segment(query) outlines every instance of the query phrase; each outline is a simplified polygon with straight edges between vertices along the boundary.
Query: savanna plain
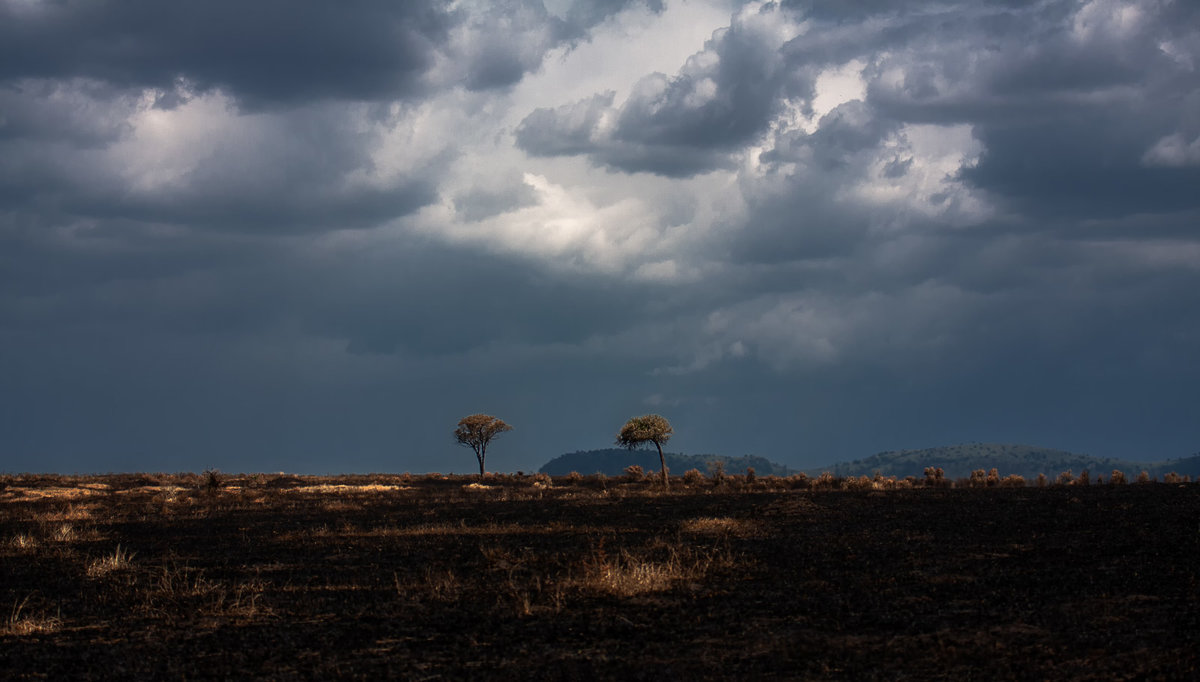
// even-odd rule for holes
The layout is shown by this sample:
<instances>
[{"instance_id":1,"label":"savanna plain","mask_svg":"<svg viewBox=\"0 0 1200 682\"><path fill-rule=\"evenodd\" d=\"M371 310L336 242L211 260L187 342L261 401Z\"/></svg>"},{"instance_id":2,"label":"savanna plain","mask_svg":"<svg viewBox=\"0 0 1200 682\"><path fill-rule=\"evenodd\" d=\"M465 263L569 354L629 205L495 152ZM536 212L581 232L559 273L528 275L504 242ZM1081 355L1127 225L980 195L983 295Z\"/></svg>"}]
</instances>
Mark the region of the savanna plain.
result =
<instances>
[{"instance_id":1,"label":"savanna plain","mask_svg":"<svg viewBox=\"0 0 1200 682\"><path fill-rule=\"evenodd\" d=\"M1195 679L1200 660L1200 483L1160 483L973 487L923 481L904 486L850 481L736 476L673 478L669 489L636 471L625 477L374 475L351 476L225 475L9 475L0 482L0 668L9 679L397 678L402 679Z\"/></svg>"}]
</instances>

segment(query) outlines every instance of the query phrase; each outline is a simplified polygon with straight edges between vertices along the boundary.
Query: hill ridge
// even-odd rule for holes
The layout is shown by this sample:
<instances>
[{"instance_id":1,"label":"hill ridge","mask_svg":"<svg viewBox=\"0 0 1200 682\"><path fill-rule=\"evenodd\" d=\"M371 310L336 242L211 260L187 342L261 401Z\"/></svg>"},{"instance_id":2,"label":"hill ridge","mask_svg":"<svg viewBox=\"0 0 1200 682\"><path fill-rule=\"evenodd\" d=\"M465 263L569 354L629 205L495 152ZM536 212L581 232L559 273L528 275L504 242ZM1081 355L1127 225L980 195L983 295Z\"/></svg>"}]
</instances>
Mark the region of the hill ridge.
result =
<instances>
[{"instance_id":1,"label":"hill ridge","mask_svg":"<svg viewBox=\"0 0 1200 682\"><path fill-rule=\"evenodd\" d=\"M1131 479L1143 471L1157 478L1171 472L1200 478L1200 453L1188 457L1157 461L1143 461L1095 456L1046 447L1021 444L968 442L960 444L927 448L883 451L861 459L838 462L821 467L794 469L757 455L730 456L707 454L664 453L668 468L676 476L692 468L708 474L712 463L721 462L728 474L739 474L752 467L758 475L785 476L798 473L815 476L828 472L836 476L870 476L877 472L889 477L922 476L925 467L941 467L948 478L967 478L973 470L997 468L1001 475L1017 474L1032 480L1042 473L1051 478L1069 470L1076 474L1086 469L1095 476L1107 476L1114 470L1120 470ZM576 471L582 474L601 473L611 476L620 476L629 465L637 465L648 471L658 471L659 463L656 451L607 448L566 453L553 458L540 468L539 472L557 476Z\"/></svg>"},{"instance_id":2,"label":"hill ridge","mask_svg":"<svg viewBox=\"0 0 1200 682\"><path fill-rule=\"evenodd\" d=\"M1130 477L1144 470L1156 477L1171 472L1194 476L1200 474L1200 455L1163 461L1143 461L1095 456L1050 448L1020 444L971 442L962 444L919 449L882 451L866 458L804 470L809 476L829 472L837 476L851 476L872 475L877 471L886 476L921 476L925 467L942 467L949 478L968 477L973 470L997 468L1002 475L1017 474L1031 479L1042 473L1051 478L1068 469L1077 474L1085 469L1096 475L1107 475L1113 470L1120 470Z\"/></svg>"},{"instance_id":3,"label":"hill ridge","mask_svg":"<svg viewBox=\"0 0 1200 682\"><path fill-rule=\"evenodd\" d=\"M601 473L610 476L622 475L626 466L637 465L648 471L658 471L660 466L657 452L653 450L629 450L618 448L593 449L561 454L540 467L539 472L557 476L565 475L574 471L582 474ZM744 474L747 468L753 468L758 475L772 475L785 476L800 472L757 455L746 455L734 457L712 454L701 454L691 455L667 452L663 454L669 471L676 476L690 469L696 469L708 475L710 463L721 462L727 474Z\"/></svg>"}]
</instances>

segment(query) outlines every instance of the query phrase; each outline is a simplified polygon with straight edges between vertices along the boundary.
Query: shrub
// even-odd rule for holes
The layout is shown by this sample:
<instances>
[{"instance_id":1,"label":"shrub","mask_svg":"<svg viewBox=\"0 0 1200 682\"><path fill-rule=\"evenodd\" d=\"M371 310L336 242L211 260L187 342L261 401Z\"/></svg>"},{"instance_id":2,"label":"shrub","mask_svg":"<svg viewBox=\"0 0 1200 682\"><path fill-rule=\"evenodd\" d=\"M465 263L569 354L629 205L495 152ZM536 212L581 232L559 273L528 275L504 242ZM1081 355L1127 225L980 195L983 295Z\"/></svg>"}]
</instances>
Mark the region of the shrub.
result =
<instances>
[{"instance_id":1,"label":"shrub","mask_svg":"<svg viewBox=\"0 0 1200 682\"><path fill-rule=\"evenodd\" d=\"M998 485L1001 487L1024 487L1026 483L1024 477L1016 474L1012 474L1007 476L1000 480Z\"/></svg>"},{"instance_id":2,"label":"shrub","mask_svg":"<svg viewBox=\"0 0 1200 682\"><path fill-rule=\"evenodd\" d=\"M684 483L689 486L699 486L705 481L704 477L699 470L694 468L686 471L683 476Z\"/></svg>"},{"instance_id":3,"label":"shrub","mask_svg":"<svg viewBox=\"0 0 1200 682\"><path fill-rule=\"evenodd\" d=\"M550 487L553 485L552 480L549 474L542 472L532 475L532 484L536 487Z\"/></svg>"},{"instance_id":4,"label":"shrub","mask_svg":"<svg viewBox=\"0 0 1200 682\"><path fill-rule=\"evenodd\" d=\"M784 479L774 474L771 474L758 479L761 485L768 490L780 490L785 489L786 483Z\"/></svg>"},{"instance_id":5,"label":"shrub","mask_svg":"<svg viewBox=\"0 0 1200 682\"><path fill-rule=\"evenodd\" d=\"M1177 472L1171 472L1164 475L1163 482L1169 484L1176 484L1184 482L1183 478Z\"/></svg>"},{"instance_id":6,"label":"shrub","mask_svg":"<svg viewBox=\"0 0 1200 682\"><path fill-rule=\"evenodd\" d=\"M1077 485L1085 486L1090 485L1090 478L1088 470L1084 469L1075 483Z\"/></svg>"},{"instance_id":7,"label":"shrub","mask_svg":"<svg viewBox=\"0 0 1200 682\"><path fill-rule=\"evenodd\" d=\"M1142 483L1142 484L1151 482L1153 479L1149 475L1147 471L1144 470L1139 473L1137 480L1137 483Z\"/></svg>"},{"instance_id":8,"label":"shrub","mask_svg":"<svg viewBox=\"0 0 1200 682\"><path fill-rule=\"evenodd\" d=\"M874 488L874 482L869 476L847 476L843 481L842 485L845 490L869 490Z\"/></svg>"},{"instance_id":9,"label":"shrub","mask_svg":"<svg viewBox=\"0 0 1200 682\"><path fill-rule=\"evenodd\" d=\"M710 475L714 483L718 485L724 482L726 477L724 466L724 462L718 460L708 463Z\"/></svg>"},{"instance_id":10,"label":"shrub","mask_svg":"<svg viewBox=\"0 0 1200 682\"><path fill-rule=\"evenodd\" d=\"M948 487L949 483L946 479L944 470L940 467L925 467L924 472L925 479L924 483L926 487Z\"/></svg>"},{"instance_id":11,"label":"shrub","mask_svg":"<svg viewBox=\"0 0 1200 682\"><path fill-rule=\"evenodd\" d=\"M575 471L571 471L565 478L567 482L571 485L578 486L583 480L583 476L579 472Z\"/></svg>"},{"instance_id":12,"label":"shrub","mask_svg":"<svg viewBox=\"0 0 1200 682\"><path fill-rule=\"evenodd\" d=\"M987 475L983 469L973 470L970 476L969 483L970 487L974 488L979 487L984 487L986 484Z\"/></svg>"},{"instance_id":13,"label":"shrub","mask_svg":"<svg viewBox=\"0 0 1200 682\"><path fill-rule=\"evenodd\" d=\"M986 479L986 485L989 487L996 487L1000 482L1000 477L997 468L992 468L988 473Z\"/></svg>"},{"instance_id":14,"label":"shrub","mask_svg":"<svg viewBox=\"0 0 1200 682\"><path fill-rule=\"evenodd\" d=\"M748 484L753 484L756 479L756 473L753 467L747 467L745 474L745 482Z\"/></svg>"},{"instance_id":15,"label":"shrub","mask_svg":"<svg viewBox=\"0 0 1200 682\"><path fill-rule=\"evenodd\" d=\"M206 492L214 493L223 486L223 482L220 476L220 472L216 469L211 469L211 468L204 471L203 485Z\"/></svg>"},{"instance_id":16,"label":"shrub","mask_svg":"<svg viewBox=\"0 0 1200 682\"><path fill-rule=\"evenodd\" d=\"M1056 480L1056 485L1061 485L1063 486L1072 484L1074 478L1071 470L1067 470L1059 474Z\"/></svg>"},{"instance_id":17,"label":"shrub","mask_svg":"<svg viewBox=\"0 0 1200 682\"><path fill-rule=\"evenodd\" d=\"M642 467L635 464L625 467L624 472L627 479L632 482L640 481L645 478L645 473Z\"/></svg>"},{"instance_id":18,"label":"shrub","mask_svg":"<svg viewBox=\"0 0 1200 682\"><path fill-rule=\"evenodd\" d=\"M600 490L606 490L607 486L608 476L601 472L597 472L586 477L585 480Z\"/></svg>"},{"instance_id":19,"label":"shrub","mask_svg":"<svg viewBox=\"0 0 1200 682\"><path fill-rule=\"evenodd\" d=\"M1109 481L1110 485L1122 485L1126 484L1126 479L1125 475L1122 471L1114 469L1111 474Z\"/></svg>"},{"instance_id":20,"label":"shrub","mask_svg":"<svg viewBox=\"0 0 1200 682\"><path fill-rule=\"evenodd\" d=\"M813 487L819 489L832 489L836 487L837 483L837 479L829 472L822 472L813 484Z\"/></svg>"},{"instance_id":21,"label":"shrub","mask_svg":"<svg viewBox=\"0 0 1200 682\"><path fill-rule=\"evenodd\" d=\"M1040 488L1044 488L1047 484L1047 478L1044 473L1039 473L1036 479L1036 486Z\"/></svg>"},{"instance_id":22,"label":"shrub","mask_svg":"<svg viewBox=\"0 0 1200 682\"><path fill-rule=\"evenodd\" d=\"M805 473L799 473L789 476L787 480L790 486L794 489L804 489L809 487L810 483L809 479Z\"/></svg>"}]
</instances>

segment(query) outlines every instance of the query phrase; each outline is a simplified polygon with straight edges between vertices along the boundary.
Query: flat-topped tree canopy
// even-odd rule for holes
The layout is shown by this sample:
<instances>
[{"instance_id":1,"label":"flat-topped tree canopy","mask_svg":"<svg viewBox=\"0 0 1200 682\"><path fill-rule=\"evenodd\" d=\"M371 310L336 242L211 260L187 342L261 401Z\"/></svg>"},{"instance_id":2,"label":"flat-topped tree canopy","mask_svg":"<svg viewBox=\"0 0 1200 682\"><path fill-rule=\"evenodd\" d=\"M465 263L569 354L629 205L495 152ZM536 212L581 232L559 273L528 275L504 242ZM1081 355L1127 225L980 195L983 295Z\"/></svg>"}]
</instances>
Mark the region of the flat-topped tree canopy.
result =
<instances>
[{"instance_id":1,"label":"flat-topped tree canopy","mask_svg":"<svg viewBox=\"0 0 1200 682\"><path fill-rule=\"evenodd\" d=\"M484 414L473 414L460 419L454 433L456 441L460 444L472 448L477 457L481 478L485 473L485 461L487 448L491 441L501 433L512 430L512 427L499 418Z\"/></svg>"},{"instance_id":2,"label":"flat-topped tree canopy","mask_svg":"<svg viewBox=\"0 0 1200 682\"><path fill-rule=\"evenodd\" d=\"M657 414L651 414L629 419L617 435L616 444L633 450L647 443L652 443L656 446L660 459L662 480L664 487L668 486L668 474L662 447L673 436L673 429L667 419Z\"/></svg>"}]
</instances>

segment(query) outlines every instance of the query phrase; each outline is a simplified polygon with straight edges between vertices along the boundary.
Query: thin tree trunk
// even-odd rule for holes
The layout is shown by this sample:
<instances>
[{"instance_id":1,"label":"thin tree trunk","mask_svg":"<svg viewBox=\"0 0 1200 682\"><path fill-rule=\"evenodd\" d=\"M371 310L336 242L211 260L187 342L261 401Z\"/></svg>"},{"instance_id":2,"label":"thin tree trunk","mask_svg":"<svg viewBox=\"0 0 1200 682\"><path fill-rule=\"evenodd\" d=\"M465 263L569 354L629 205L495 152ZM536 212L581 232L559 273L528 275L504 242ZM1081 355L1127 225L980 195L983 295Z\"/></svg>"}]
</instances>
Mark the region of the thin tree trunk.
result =
<instances>
[{"instance_id":1,"label":"thin tree trunk","mask_svg":"<svg viewBox=\"0 0 1200 682\"><path fill-rule=\"evenodd\" d=\"M661 446L657 441L655 443L660 459L662 482L665 490L669 488L668 472L665 463L665 458Z\"/></svg>"},{"instance_id":2,"label":"thin tree trunk","mask_svg":"<svg viewBox=\"0 0 1200 682\"><path fill-rule=\"evenodd\" d=\"M480 473L479 471L480 480L483 481L485 474L485 468L484 464L485 458L485 451L477 451L477 460L478 458Z\"/></svg>"}]
</instances>

